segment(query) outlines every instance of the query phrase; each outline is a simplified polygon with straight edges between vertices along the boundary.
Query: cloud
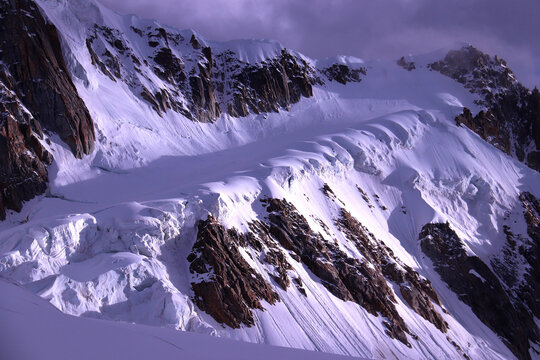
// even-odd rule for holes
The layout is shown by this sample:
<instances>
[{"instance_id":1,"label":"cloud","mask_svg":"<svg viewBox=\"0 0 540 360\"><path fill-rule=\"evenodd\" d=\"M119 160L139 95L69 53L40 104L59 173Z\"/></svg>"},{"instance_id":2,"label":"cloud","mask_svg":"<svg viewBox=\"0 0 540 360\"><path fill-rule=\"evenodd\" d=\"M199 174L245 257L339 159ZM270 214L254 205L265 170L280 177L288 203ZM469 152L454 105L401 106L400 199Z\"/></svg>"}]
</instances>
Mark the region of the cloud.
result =
<instances>
[{"instance_id":1,"label":"cloud","mask_svg":"<svg viewBox=\"0 0 540 360\"><path fill-rule=\"evenodd\" d=\"M528 86L540 85L540 42L538 38L540 23L537 18L540 13L540 2L535 0L523 0L511 2L499 0L458 0L448 1L414 0L231 0L134 0L128 1L100 0L108 6L123 13L134 13L145 18L154 18L166 24L181 28L192 28L210 39L225 40L236 38L268 38L278 40L288 47L317 58L341 54L352 55L367 58L395 58L404 54L428 52L458 42L469 42L485 51L505 58L520 80Z\"/></svg>"}]
</instances>

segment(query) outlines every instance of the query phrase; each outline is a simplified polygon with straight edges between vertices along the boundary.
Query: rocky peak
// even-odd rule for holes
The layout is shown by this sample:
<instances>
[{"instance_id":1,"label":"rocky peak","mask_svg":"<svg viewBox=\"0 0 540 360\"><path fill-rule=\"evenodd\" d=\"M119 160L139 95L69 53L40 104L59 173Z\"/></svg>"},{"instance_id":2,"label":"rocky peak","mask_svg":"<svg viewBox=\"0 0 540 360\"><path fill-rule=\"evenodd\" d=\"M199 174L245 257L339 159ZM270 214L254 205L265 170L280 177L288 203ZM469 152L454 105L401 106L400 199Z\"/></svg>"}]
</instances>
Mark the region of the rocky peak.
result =
<instances>
[{"instance_id":1,"label":"rocky peak","mask_svg":"<svg viewBox=\"0 0 540 360\"><path fill-rule=\"evenodd\" d=\"M161 113L171 110L178 112L193 120L205 122L214 121L223 111L235 116L245 116L250 112L258 112L276 111L298 101L303 96L311 96L311 86L314 82L309 73L313 72L305 62L285 51L275 58L265 60L255 65L240 60L235 53L229 50L214 54L212 48L201 44L200 40L193 34L188 41L179 33L172 33L160 28L149 27L145 29L131 28L138 36L149 40L144 43L145 52L152 55L144 56L135 51L129 37L115 30L95 25L87 41L88 50L93 64L103 73L115 81L119 79L127 83L134 92L150 103L155 110ZM156 88L155 82L147 75L149 72L157 75L165 83L160 88Z\"/></svg>"},{"instance_id":2,"label":"rocky peak","mask_svg":"<svg viewBox=\"0 0 540 360\"><path fill-rule=\"evenodd\" d=\"M463 124L480 135L485 140L507 153L513 156L535 170L540 171L540 95L537 89L531 91L518 82L505 61L496 56L492 57L471 46L465 46L460 49L448 52L444 59L428 65L430 69L441 73L459 82L472 93L476 94L481 98L475 102L483 108L478 114L472 114L469 109L464 109L463 113L456 118L457 124Z\"/></svg>"},{"instance_id":3,"label":"rocky peak","mask_svg":"<svg viewBox=\"0 0 540 360\"><path fill-rule=\"evenodd\" d=\"M403 68L408 71L411 71L417 68L416 67L415 62L406 60L405 56L402 56L401 58L396 61L397 65Z\"/></svg>"},{"instance_id":4,"label":"rocky peak","mask_svg":"<svg viewBox=\"0 0 540 360\"><path fill-rule=\"evenodd\" d=\"M476 93L482 96L487 105L496 100L496 95L501 95L509 91L518 84L513 73L508 67L506 62L496 56L492 57L469 45L457 50L452 50L448 52L443 60L428 65L432 70L437 71L460 82L473 93Z\"/></svg>"},{"instance_id":5,"label":"rocky peak","mask_svg":"<svg viewBox=\"0 0 540 360\"><path fill-rule=\"evenodd\" d=\"M41 125L24 106L13 90L15 86L15 82L3 65L0 70L0 219L5 219L7 209L21 211L23 201L29 200L36 195L44 192L47 186L48 176L46 167L52 162L52 157L41 143L43 136Z\"/></svg>"},{"instance_id":6,"label":"rocky peak","mask_svg":"<svg viewBox=\"0 0 540 360\"><path fill-rule=\"evenodd\" d=\"M194 274L191 286L195 295L195 301L200 309L207 312L219 322L238 329L242 324L250 326L254 324L254 319L251 309L263 309L261 300L265 300L271 304L279 300L279 296L274 292L269 284L249 265L240 252L240 247L245 244L245 236L232 229L228 230L218 223L213 216L209 216L207 220L201 220L198 224L197 239L188 258L190 272Z\"/></svg>"}]
</instances>

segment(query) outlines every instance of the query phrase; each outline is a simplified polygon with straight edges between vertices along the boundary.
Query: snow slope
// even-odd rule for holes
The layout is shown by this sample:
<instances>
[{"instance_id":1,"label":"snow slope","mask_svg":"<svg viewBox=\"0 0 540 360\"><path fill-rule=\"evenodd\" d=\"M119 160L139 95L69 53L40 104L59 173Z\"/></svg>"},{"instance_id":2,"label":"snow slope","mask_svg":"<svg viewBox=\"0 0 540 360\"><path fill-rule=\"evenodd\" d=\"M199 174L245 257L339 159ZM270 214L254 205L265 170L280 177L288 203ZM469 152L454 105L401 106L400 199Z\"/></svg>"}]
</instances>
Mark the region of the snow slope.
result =
<instances>
[{"instance_id":1,"label":"snow slope","mask_svg":"<svg viewBox=\"0 0 540 360\"><path fill-rule=\"evenodd\" d=\"M514 222L513 228L527 233L518 197L525 190L540 198L540 175L486 143L470 130L455 125L454 118L465 106L475 110L474 96L454 81L424 67L435 55L417 59L417 70L409 72L391 62L363 62L368 74L362 82L343 85L331 82L314 87L314 95L295 104L287 111L236 118L224 114L214 123L196 123L172 111L160 115L135 95L124 82L114 82L92 65L84 40L93 23L103 24L129 35L129 26L161 26L153 22L116 14L94 2L43 0L37 2L59 30L77 89L90 111L96 125L96 151L82 160L75 159L58 137L50 136L50 149L56 160L50 169L50 193L27 203L20 214L10 214L0 227L0 276L22 284L67 314L173 328L253 342L373 358L453 359L461 356L451 340L473 359L505 359L514 357L498 337L475 316L440 279L418 247L418 232L428 221L449 221L469 250L488 263L505 242L503 224ZM282 301L255 311L256 326L233 329L221 325L193 304L188 265L185 260L195 240L197 221L212 213L223 224L246 232L249 222L266 216L258 200L265 197L285 198L301 212L313 228L329 240L336 239L347 255L362 258L335 226L338 206L320 191L325 182L332 188L339 202L408 265L432 281L448 313L443 315L451 329L445 335L413 311L398 295L397 308L417 338L410 348L386 335L383 321L356 304L333 297L308 269L287 255L295 274L303 280L307 298L293 287L286 291L274 286ZM127 326L54 316L66 323L66 337L72 328L114 329L119 344L132 331L154 351L162 341L173 343L159 351L174 351L207 337L178 336L166 329ZM207 42L215 51L232 49L245 61L255 64L280 52L280 44L254 41ZM250 265L272 284L265 263L246 255ZM334 61L307 60L315 66ZM369 203L360 195L357 185L368 195ZM11 294L22 290L3 284ZM342 62L360 63L353 59L337 59ZM130 35L136 49L137 37ZM151 79L158 88L159 79Z\"/></svg>"},{"instance_id":2,"label":"snow slope","mask_svg":"<svg viewBox=\"0 0 540 360\"><path fill-rule=\"evenodd\" d=\"M26 290L0 279L0 287L2 294L10 294L0 298L0 317L2 324L0 331L2 350L2 358L13 360L26 360L42 358L59 359L146 359L150 358L177 359L181 358L202 360L227 359L329 359L351 359L334 355L231 341L208 336L132 324L77 318L64 315L45 302Z\"/></svg>"}]
</instances>

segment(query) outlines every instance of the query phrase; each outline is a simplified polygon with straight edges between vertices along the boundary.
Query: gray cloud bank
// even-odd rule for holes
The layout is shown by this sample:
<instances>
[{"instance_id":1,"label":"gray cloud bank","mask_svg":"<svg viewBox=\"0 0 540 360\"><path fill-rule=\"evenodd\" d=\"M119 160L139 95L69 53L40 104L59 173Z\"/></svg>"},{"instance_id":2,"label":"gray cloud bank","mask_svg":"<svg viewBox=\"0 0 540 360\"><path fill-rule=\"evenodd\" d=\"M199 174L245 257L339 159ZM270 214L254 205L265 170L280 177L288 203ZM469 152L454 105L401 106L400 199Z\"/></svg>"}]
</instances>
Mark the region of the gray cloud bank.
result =
<instances>
[{"instance_id":1,"label":"gray cloud bank","mask_svg":"<svg viewBox=\"0 0 540 360\"><path fill-rule=\"evenodd\" d=\"M397 58L402 55L426 53L459 42L468 42L491 54L496 54L506 59L520 81L529 87L540 86L540 0L451 0L447 1L435 0L131 0L100 0L104 5L124 13L132 13L145 18L154 18L165 24L181 28L192 28L209 39L226 40L237 38L257 38L276 39L289 48L297 50L311 57L319 58L341 54L350 55L371 59L378 58Z\"/></svg>"}]
</instances>

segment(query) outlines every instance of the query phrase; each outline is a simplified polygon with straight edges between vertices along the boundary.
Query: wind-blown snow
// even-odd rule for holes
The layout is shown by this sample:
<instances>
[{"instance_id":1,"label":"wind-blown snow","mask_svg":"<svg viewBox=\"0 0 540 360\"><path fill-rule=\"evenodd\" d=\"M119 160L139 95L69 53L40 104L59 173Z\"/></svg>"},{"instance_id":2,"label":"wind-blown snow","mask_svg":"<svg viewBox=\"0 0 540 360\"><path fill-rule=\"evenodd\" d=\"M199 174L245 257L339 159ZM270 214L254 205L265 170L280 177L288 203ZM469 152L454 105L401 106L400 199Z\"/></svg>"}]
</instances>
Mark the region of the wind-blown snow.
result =
<instances>
[{"instance_id":1,"label":"wind-blown snow","mask_svg":"<svg viewBox=\"0 0 540 360\"><path fill-rule=\"evenodd\" d=\"M457 127L453 119L466 106L475 110L475 97L453 80L428 70L422 57L415 59L417 70L409 72L390 62L368 62L346 57L310 62L321 67L334 62L366 66L368 75L359 83L344 85L333 83L315 86L313 96L294 105L287 111L236 118L224 115L212 124L195 123L172 111L159 116L148 104L135 97L124 83L112 81L93 66L84 43L87 28L96 22L128 34L130 25L158 26L153 22L116 14L92 2L40 0L40 6L59 30L77 88L95 120L97 140L95 153L81 160L75 159L58 138L52 137L50 149L56 160L50 170L50 193L27 203L21 214L11 214L0 226L0 276L17 281L67 314L163 326L255 342L375 358L426 358L449 359L459 356L447 336L476 359L514 358L507 348L442 282L418 247L418 234L422 226L431 221L450 221L470 251L486 261L505 243L502 220L506 213L526 232L517 195L524 190L540 197L540 175L494 148L465 127ZM386 335L382 317L375 317L356 304L336 299L305 267L286 255L306 287L307 298L291 287L287 292L275 287L282 301L256 312L256 326L235 330L219 325L191 301L190 276L185 259L193 244L197 221L212 213L227 226L245 230L249 221L265 216L257 200L264 196L288 199L308 220L313 229L329 239L333 238L316 218L334 232L338 207L319 190L327 182L345 207L406 263L431 280L449 314L443 315L451 329L445 335L398 299L398 309L413 333L420 337L411 349ZM167 342L175 352L189 340L171 340L175 335L166 329L140 328L63 317L67 330L74 326L110 328L120 345L131 331L152 349L160 342ZM223 43L207 42L215 51L234 50L244 61L257 63L282 51L278 43L243 40ZM267 281L272 282L261 262L248 261ZM342 248L351 255L358 256L344 237L338 239ZM373 208L364 200L355 185L359 185L368 196ZM23 290L0 283L16 295ZM136 50L138 39L132 34L130 40Z\"/></svg>"}]
</instances>

